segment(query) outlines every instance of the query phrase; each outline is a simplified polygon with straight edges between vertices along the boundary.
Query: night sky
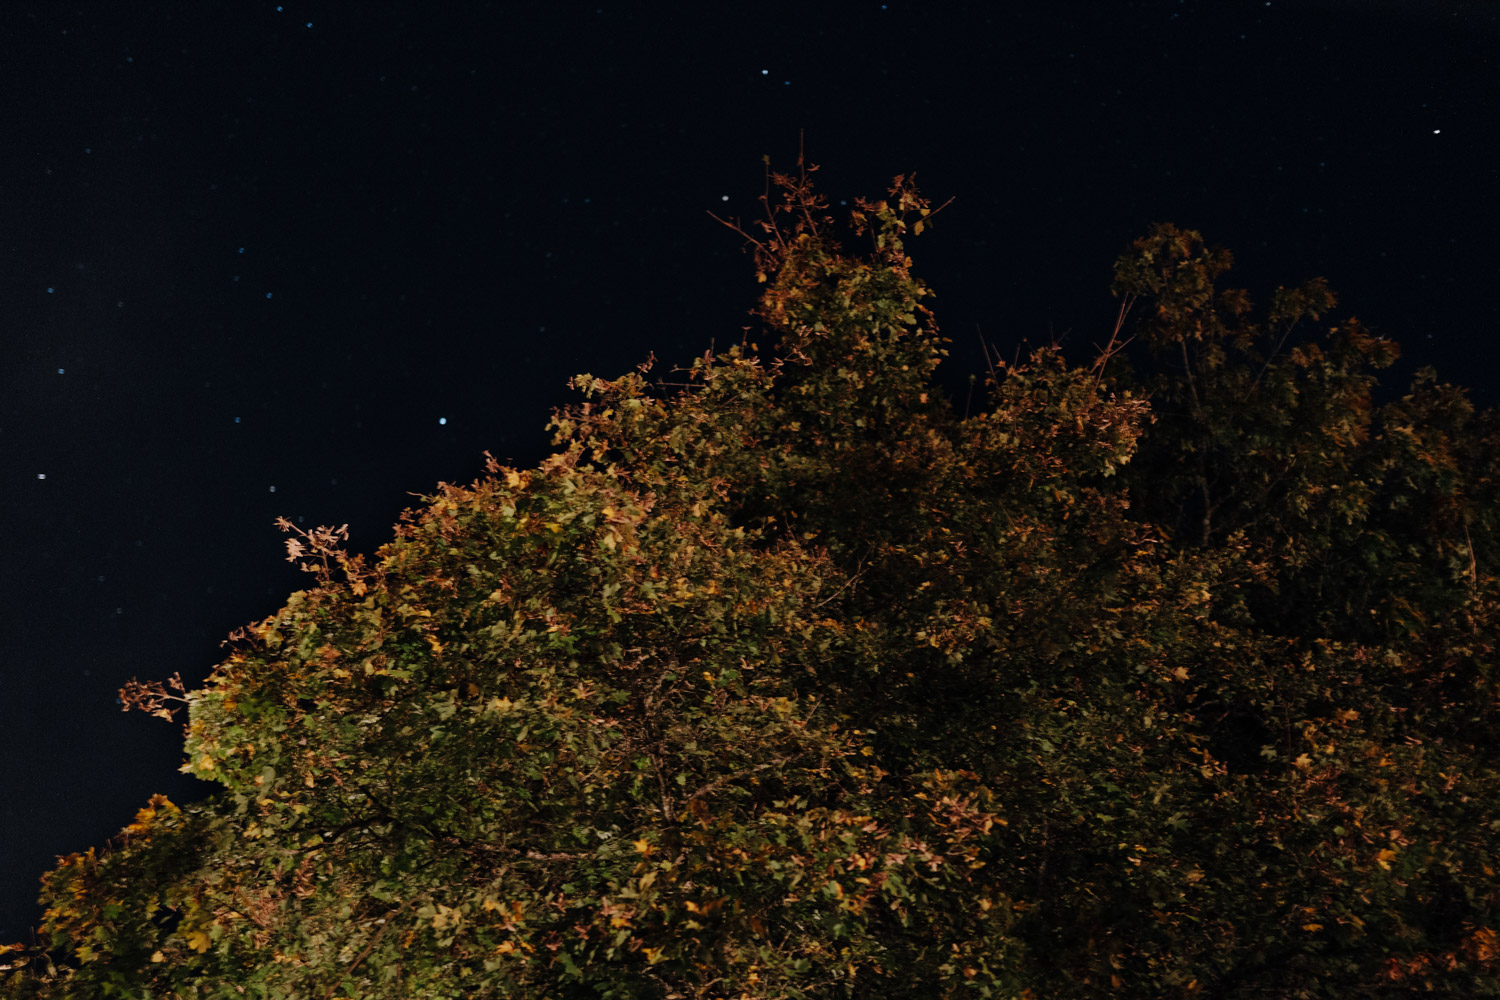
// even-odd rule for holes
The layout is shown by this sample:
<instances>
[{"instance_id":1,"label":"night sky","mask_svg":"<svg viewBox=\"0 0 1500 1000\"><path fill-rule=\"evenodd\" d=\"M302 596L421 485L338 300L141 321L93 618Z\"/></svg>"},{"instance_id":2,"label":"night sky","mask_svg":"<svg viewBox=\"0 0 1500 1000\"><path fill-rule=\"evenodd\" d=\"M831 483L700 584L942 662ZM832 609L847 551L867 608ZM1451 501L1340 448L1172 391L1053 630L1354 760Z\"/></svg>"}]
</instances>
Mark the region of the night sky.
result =
<instances>
[{"instance_id":1,"label":"night sky","mask_svg":"<svg viewBox=\"0 0 1500 1000\"><path fill-rule=\"evenodd\" d=\"M204 680L230 631L271 614L314 579L288 564L278 515L303 527L350 525L349 550L373 553L417 495L483 475L484 453L525 468L549 454L550 409L582 399L563 384L577 372L617 378L655 352L654 378L740 340L759 291L744 240L707 213L757 227L766 169L795 173L799 136L835 217L905 173L935 205L955 199L909 248L952 352L938 376L961 408L970 373L984 371L979 336L1005 354L1055 335L1083 363L1114 324L1110 264L1156 220L1196 229L1237 254L1229 279L1257 296L1322 274L1350 314L1404 347L1387 398L1423 363L1493 406L1499 294L1500 13L1492 2L1350 0L716 4L159 2L11 0L0 14L0 513L7 532L0 581L0 941L31 940L40 877L63 854L104 846L157 791L185 804L219 787L180 774L182 725L119 709L115 693L130 678Z\"/></svg>"}]
</instances>

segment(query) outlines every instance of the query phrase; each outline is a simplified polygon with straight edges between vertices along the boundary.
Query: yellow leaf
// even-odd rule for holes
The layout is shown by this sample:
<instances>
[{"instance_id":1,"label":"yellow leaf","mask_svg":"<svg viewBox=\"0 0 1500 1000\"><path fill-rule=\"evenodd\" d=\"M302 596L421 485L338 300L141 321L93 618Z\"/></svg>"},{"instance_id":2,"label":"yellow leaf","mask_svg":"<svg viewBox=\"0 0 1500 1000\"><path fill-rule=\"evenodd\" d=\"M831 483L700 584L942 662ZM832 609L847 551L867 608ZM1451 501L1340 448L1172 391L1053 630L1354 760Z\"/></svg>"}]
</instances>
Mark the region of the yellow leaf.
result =
<instances>
[{"instance_id":1,"label":"yellow leaf","mask_svg":"<svg viewBox=\"0 0 1500 1000\"><path fill-rule=\"evenodd\" d=\"M207 951L211 945L211 942L208 934L201 930L195 930L187 933L186 938L189 945L195 952L203 953Z\"/></svg>"},{"instance_id":2,"label":"yellow leaf","mask_svg":"<svg viewBox=\"0 0 1500 1000\"><path fill-rule=\"evenodd\" d=\"M1302 925L1301 929L1311 933L1315 933L1321 930L1323 925L1316 923L1309 923Z\"/></svg>"},{"instance_id":3,"label":"yellow leaf","mask_svg":"<svg viewBox=\"0 0 1500 1000\"><path fill-rule=\"evenodd\" d=\"M512 470L507 473L506 482L507 486L514 488L518 488L522 486L522 479L518 472Z\"/></svg>"},{"instance_id":4,"label":"yellow leaf","mask_svg":"<svg viewBox=\"0 0 1500 1000\"><path fill-rule=\"evenodd\" d=\"M1497 947L1497 936L1494 930L1487 928L1479 928L1473 932L1469 939L1469 944L1479 961L1488 962L1500 954L1500 947Z\"/></svg>"}]
</instances>

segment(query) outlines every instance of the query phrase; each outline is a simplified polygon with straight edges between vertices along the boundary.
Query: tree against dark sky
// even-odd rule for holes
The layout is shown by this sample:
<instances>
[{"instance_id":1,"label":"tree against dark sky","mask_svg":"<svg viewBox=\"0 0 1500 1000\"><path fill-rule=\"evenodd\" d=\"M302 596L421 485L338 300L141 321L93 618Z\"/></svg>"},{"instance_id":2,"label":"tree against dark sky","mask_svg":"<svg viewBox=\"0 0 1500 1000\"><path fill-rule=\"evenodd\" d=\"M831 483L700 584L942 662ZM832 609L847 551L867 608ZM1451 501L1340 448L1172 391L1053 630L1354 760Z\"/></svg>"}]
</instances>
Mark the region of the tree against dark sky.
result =
<instances>
[{"instance_id":1,"label":"tree against dark sky","mask_svg":"<svg viewBox=\"0 0 1500 1000\"><path fill-rule=\"evenodd\" d=\"M937 213L905 177L849 215L865 254L845 250L802 162L798 178L769 174L762 233L751 235L764 332L693 361L671 395L639 373L573 379L585 400L553 416L553 455L532 470L498 464L468 488L441 483L367 562L334 529L295 530L287 555L317 578L274 615L230 636L230 651L201 690L133 683L121 697L168 718L187 705L186 770L223 788L184 808L154 796L112 848L67 856L46 878L41 947L11 946L5 996L533 996L643 998L1242 996L1500 995L1495 744L1494 420L1424 371L1399 401L1375 408L1369 389L1397 349L1349 320L1315 333L1335 297L1319 280L1274 293L1260 321L1247 294L1215 287L1231 260L1195 233L1160 224L1116 262L1119 323L1092 365L1069 365L1053 344L987 372L984 412L960 415L932 380L946 350L905 246Z\"/></svg>"}]
</instances>

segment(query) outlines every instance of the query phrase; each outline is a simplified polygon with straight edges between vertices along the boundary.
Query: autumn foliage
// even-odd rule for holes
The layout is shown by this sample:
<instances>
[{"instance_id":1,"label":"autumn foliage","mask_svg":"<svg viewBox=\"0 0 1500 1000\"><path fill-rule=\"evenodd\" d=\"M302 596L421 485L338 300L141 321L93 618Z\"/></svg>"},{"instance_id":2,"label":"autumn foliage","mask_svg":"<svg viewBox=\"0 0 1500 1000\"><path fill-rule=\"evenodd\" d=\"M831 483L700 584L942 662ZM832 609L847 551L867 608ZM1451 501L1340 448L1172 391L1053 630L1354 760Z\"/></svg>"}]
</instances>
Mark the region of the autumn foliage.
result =
<instances>
[{"instance_id":1,"label":"autumn foliage","mask_svg":"<svg viewBox=\"0 0 1500 1000\"><path fill-rule=\"evenodd\" d=\"M497 464L469 488L442 484L368 563L329 528L291 538L288 555L318 578L274 616L238 632L202 690L132 684L124 699L171 718L170 699L188 705L185 770L223 786L211 799L180 808L155 795L111 851L69 855L44 879L42 945L7 948L6 997L885 998L1500 996L1497 609L1497 421L1425 369L1399 401L1375 407L1371 390L1398 348L1352 319L1317 329L1336 301L1320 279L1275 294L1259 320L1246 292L1217 287L1232 260L1192 232L1157 224L1115 263L1120 320L1092 366L1070 366L1054 345L986 373L986 412L960 418L931 378L946 351L903 245L936 215L905 178L850 216L869 253L845 252L804 167L751 238L770 363L750 341L694 360L676 394L653 393L644 373L572 379L585 400L553 416L553 455L533 470Z\"/></svg>"}]
</instances>

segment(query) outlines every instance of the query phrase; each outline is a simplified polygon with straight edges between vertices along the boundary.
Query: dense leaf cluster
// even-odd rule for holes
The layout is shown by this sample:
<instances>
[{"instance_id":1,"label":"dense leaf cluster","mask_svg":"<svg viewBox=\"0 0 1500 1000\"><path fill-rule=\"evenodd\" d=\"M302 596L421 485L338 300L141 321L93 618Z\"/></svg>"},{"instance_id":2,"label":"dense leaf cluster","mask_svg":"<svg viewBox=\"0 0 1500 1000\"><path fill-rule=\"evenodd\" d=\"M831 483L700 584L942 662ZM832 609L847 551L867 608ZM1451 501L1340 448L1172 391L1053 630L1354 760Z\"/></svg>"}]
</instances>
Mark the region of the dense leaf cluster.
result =
<instances>
[{"instance_id":1,"label":"dense leaf cluster","mask_svg":"<svg viewBox=\"0 0 1500 1000\"><path fill-rule=\"evenodd\" d=\"M807 167L751 240L764 293L756 311L779 350L769 366L753 342L695 360L676 396L656 399L641 374L572 380L587 400L554 415L554 455L531 471L495 463L470 488L441 484L368 565L327 528L289 540L289 554L319 579L236 643L189 705L185 771L224 786L209 800L180 808L156 795L111 851L69 855L46 877L41 947L10 946L5 997L886 998L1500 996L1497 727L1496 420L1424 369L1403 399L1375 408L1370 390L1397 348L1352 320L1293 343L1291 332L1335 305L1321 280L1276 293L1259 321L1245 292L1215 287L1231 258L1193 233L1158 224L1115 264L1121 323L1093 366L1070 366L1053 345L989 374L987 412L959 418L931 380L946 351L902 244L936 214L904 179L851 214L871 253L846 254L808 180ZM132 685L125 699L170 718L165 687Z\"/></svg>"}]
</instances>

